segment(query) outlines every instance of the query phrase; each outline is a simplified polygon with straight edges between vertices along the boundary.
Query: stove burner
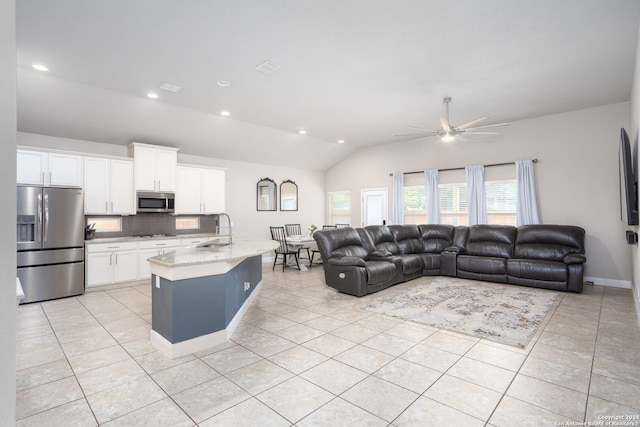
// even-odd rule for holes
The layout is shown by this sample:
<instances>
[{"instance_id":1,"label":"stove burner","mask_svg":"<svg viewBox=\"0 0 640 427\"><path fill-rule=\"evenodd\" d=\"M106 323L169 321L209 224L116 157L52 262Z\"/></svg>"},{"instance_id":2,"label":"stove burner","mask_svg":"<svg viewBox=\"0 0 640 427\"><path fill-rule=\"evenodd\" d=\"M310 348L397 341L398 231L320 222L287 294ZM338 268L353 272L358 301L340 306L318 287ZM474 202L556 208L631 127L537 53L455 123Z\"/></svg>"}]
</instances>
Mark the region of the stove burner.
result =
<instances>
[{"instance_id":1,"label":"stove burner","mask_svg":"<svg viewBox=\"0 0 640 427\"><path fill-rule=\"evenodd\" d=\"M174 237L177 235L173 234L167 233L164 233L160 234L141 234L133 235L132 237L144 238L161 237Z\"/></svg>"}]
</instances>

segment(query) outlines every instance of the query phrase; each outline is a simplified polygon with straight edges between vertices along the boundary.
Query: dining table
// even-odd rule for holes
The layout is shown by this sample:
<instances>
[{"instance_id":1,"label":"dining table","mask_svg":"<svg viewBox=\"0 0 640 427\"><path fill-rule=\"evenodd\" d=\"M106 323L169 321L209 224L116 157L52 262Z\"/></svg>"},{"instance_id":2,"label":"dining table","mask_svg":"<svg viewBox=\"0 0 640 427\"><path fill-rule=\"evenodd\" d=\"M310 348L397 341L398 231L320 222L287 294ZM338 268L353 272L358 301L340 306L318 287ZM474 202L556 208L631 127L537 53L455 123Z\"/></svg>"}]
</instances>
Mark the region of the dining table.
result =
<instances>
[{"instance_id":1,"label":"dining table","mask_svg":"<svg viewBox=\"0 0 640 427\"><path fill-rule=\"evenodd\" d=\"M296 250L306 245L316 243L312 235L290 235L292 236L287 236L286 241L291 248ZM301 264L300 269L302 270L306 270L307 266Z\"/></svg>"}]
</instances>

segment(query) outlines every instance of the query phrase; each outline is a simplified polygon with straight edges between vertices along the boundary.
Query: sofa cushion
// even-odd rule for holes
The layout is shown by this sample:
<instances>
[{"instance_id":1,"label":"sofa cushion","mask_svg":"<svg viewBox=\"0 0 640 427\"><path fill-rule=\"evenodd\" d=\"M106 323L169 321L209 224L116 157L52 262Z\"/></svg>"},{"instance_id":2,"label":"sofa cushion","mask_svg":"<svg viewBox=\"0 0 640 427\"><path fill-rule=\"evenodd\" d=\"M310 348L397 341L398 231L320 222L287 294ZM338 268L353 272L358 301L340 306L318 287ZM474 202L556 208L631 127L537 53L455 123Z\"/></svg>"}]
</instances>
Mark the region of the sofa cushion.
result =
<instances>
[{"instance_id":1,"label":"sofa cushion","mask_svg":"<svg viewBox=\"0 0 640 427\"><path fill-rule=\"evenodd\" d=\"M364 258L368 255L370 251L364 247L360 236L356 230L352 228L342 228L334 230L330 233L325 230L314 233L314 238L318 244L318 247L324 256L323 259L328 259L334 257L343 257L347 256Z\"/></svg>"},{"instance_id":2,"label":"sofa cushion","mask_svg":"<svg viewBox=\"0 0 640 427\"><path fill-rule=\"evenodd\" d=\"M392 254L399 254L400 252L398 247L395 242L393 235L391 231L388 226L382 225L377 225L375 226L368 226L364 228L368 233L374 246L375 250L382 251L386 251Z\"/></svg>"},{"instance_id":3,"label":"sofa cushion","mask_svg":"<svg viewBox=\"0 0 640 427\"><path fill-rule=\"evenodd\" d=\"M547 281L566 282L568 277L568 266L561 262L545 260L509 259L511 260L507 260L507 273L509 276L513 276L521 278L532 279Z\"/></svg>"},{"instance_id":4,"label":"sofa cushion","mask_svg":"<svg viewBox=\"0 0 640 427\"><path fill-rule=\"evenodd\" d=\"M422 243L422 252L431 253L441 253L446 248L452 245L455 227L453 225L443 224L426 224L418 226Z\"/></svg>"},{"instance_id":5,"label":"sofa cushion","mask_svg":"<svg viewBox=\"0 0 640 427\"><path fill-rule=\"evenodd\" d=\"M396 273L396 268L394 263L382 261L367 261L365 267L367 275L367 285L375 285L391 281L395 277Z\"/></svg>"},{"instance_id":6,"label":"sofa cushion","mask_svg":"<svg viewBox=\"0 0 640 427\"><path fill-rule=\"evenodd\" d=\"M459 270L483 274L506 274L507 271L506 266L506 259L499 257L484 257L464 255L459 255L457 258L457 269Z\"/></svg>"},{"instance_id":7,"label":"sofa cushion","mask_svg":"<svg viewBox=\"0 0 640 427\"><path fill-rule=\"evenodd\" d=\"M400 256L402 271L403 274L411 274L423 270L424 266L424 262L421 254L406 254Z\"/></svg>"},{"instance_id":8,"label":"sofa cushion","mask_svg":"<svg viewBox=\"0 0 640 427\"><path fill-rule=\"evenodd\" d=\"M423 245L417 225L409 224L404 225L392 225L388 227L391 232L400 254L412 254L421 253Z\"/></svg>"},{"instance_id":9,"label":"sofa cushion","mask_svg":"<svg viewBox=\"0 0 640 427\"><path fill-rule=\"evenodd\" d=\"M441 255L439 254L428 253L424 253L419 255L422 257L423 267L424 270L440 270L441 266Z\"/></svg>"},{"instance_id":10,"label":"sofa cushion","mask_svg":"<svg viewBox=\"0 0 640 427\"><path fill-rule=\"evenodd\" d=\"M514 247L516 236L516 228L512 226L500 225L490 225L483 224L470 227L467 241L465 249L466 254L483 257L513 258Z\"/></svg>"},{"instance_id":11,"label":"sofa cushion","mask_svg":"<svg viewBox=\"0 0 640 427\"><path fill-rule=\"evenodd\" d=\"M526 225L518 228L515 246L514 258L527 259L538 259L562 262L567 255L572 254L584 254L585 250L584 245L585 233L584 229L574 226L554 225L540 224L538 225Z\"/></svg>"}]
</instances>

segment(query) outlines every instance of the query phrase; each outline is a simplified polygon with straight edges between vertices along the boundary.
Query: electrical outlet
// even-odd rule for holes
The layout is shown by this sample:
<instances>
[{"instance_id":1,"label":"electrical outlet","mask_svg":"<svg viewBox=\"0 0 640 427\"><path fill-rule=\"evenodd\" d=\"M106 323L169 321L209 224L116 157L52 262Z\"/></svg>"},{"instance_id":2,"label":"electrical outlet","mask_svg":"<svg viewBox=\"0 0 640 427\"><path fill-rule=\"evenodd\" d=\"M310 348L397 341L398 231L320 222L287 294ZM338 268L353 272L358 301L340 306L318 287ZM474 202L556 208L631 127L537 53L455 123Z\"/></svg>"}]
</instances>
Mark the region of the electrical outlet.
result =
<instances>
[{"instance_id":1,"label":"electrical outlet","mask_svg":"<svg viewBox=\"0 0 640 427\"><path fill-rule=\"evenodd\" d=\"M160 289L160 280L159 276L155 276L155 284L156 288Z\"/></svg>"},{"instance_id":2,"label":"electrical outlet","mask_svg":"<svg viewBox=\"0 0 640 427\"><path fill-rule=\"evenodd\" d=\"M249 290L251 285L250 282L244 282L244 291L248 291Z\"/></svg>"}]
</instances>

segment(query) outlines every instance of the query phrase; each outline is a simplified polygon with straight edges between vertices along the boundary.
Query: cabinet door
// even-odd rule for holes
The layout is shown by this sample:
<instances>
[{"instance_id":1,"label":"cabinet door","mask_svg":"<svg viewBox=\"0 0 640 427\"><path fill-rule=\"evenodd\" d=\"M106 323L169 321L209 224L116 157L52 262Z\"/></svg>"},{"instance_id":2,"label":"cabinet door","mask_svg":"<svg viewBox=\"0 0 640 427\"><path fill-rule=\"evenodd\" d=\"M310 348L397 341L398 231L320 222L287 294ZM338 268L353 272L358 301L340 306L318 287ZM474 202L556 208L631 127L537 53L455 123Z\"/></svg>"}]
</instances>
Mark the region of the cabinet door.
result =
<instances>
[{"instance_id":1,"label":"cabinet door","mask_svg":"<svg viewBox=\"0 0 640 427\"><path fill-rule=\"evenodd\" d=\"M112 253L89 253L86 258L86 269L87 273L86 278L86 287L98 286L113 283L113 278Z\"/></svg>"},{"instance_id":2,"label":"cabinet door","mask_svg":"<svg viewBox=\"0 0 640 427\"><path fill-rule=\"evenodd\" d=\"M119 215L135 214L135 207L133 188L133 162L125 160L111 160L110 179L111 196L110 200L111 204L110 208L112 214L121 214Z\"/></svg>"},{"instance_id":3,"label":"cabinet door","mask_svg":"<svg viewBox=\"0 0 640 427\"><path fill-rule=\"evenodd\" d=\"M150 268L148 258L153 257L159 254L159 249L142 249L138 251L138 279L142 280L151 278Z\"/></svg>"},{"instance_id":4,"label":"cabinet door","mask_svg":"<svg viewBox=\"0 0 640 427\"><path fill-rule=\"evenodd\" d=\"M225 211L225 171L209 169L202 169L202 196L203 210L205 214L221 213Z\"/></svg>"},{"instance_id":5,"label":"cabinet door","mask_svg":"<svg viewBox=\"0 0 640 427\"><path fill-rule=\"evenodd\" d=\"M201 188L201 170L197 168L185 167L177 167L177 174L175 200L175 214L197 214L202 213Z\"/></svg>"},{"instance_id":6,"label":"cabinet door","mask_svg":"<svg viewBox=\"0 0 640 427\"><path fill-rule=\"evenodd\" d=\"M173 150L164 150L160 149L156 151L155 176L157 183L157 191L176 191L176 178L177 152Z\"/></svg>"},{"instance_id":7,"label":"cabinet door","mask_svg":"<svg viewBox=\"0 0 640 427\"><path fill-rule=\"evenodd\" d=\"M50 153L48 162L49 172L48 177L45 175L45 182L52 186L83 187L83 166L82 157L77 156L53 153Z\"/></svg>"},{"instance_id":8,"label":"cabinet door","mask_svg":"<svg viewBox=\"0 0 640 427\"><path fill-rule=\"evenodd\" d=\"M85 158L84 175L84 208L85 214L105 214L109 212L110 192L110 178L109 166L110 162L108 159L94 158Z\"/></svg>"},{"instance_id":9,"label":"cabinet door","mask_svg":"<svg viewBox=\"0 0 640 427\"><path fill-rule=\"evenodd\" d=\"M17 183L21 184L44 185L45 170L47 169L47 153L32 151L17 150L17 161L16 165L17 171Z\"/></svg>"},{"instance_id":10,"label":"cabinet door","mask_svg":"<svg viewBox=\"0 0 640 427\"><path fill-rule=\"evenodd\" d=\"M133 281L138 280L138 251L123 251L119 252L114 252L114 283Z\"/></svg>"},{"instance_id":11,"label":"cabinet door","mask_svg":"<svg viewBox=\"0 0 640 427\"><path fill-rule=\"evenodd\" d=\"M147 191L157 191L155 186L156 180L154 175L155 155L155 150L147 147L136 146L134 149L134 170L135 190L140 191L140 190Z\"/></svg>"}]
</instances>

